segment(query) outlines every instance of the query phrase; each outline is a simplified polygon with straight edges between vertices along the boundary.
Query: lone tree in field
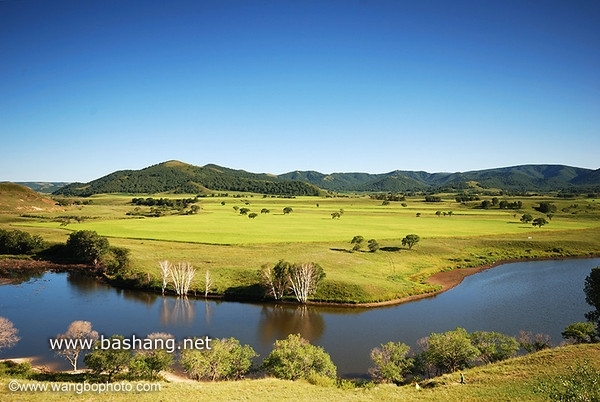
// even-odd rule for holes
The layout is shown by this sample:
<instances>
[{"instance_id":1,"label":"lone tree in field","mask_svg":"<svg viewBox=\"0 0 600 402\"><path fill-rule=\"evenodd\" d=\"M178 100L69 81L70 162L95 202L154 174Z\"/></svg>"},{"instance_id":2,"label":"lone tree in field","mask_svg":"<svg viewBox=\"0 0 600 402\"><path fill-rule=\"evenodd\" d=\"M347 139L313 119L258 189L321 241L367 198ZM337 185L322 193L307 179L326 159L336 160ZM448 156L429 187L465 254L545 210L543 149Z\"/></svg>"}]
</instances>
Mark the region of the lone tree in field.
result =
<instances>
[{"instance_id":1,"label":"lone tree in field","mask_svg":"<svg viewBox=\"0 0 600 402\"><path fill-rule=\"evenodd\" d=\"M325 276L323 269L318 264L312 263L305 263L301 264L294 264L290 266L287 271L287 279L289 286L298 302L302 303L306 303L308 297L316 291L318 285Z\"/></svg>"},{"instance_id":2,"label":"lone tree in field","mask_svg":"<svg viewBox=\"0 0 600 402\"><path fill-rule=\"evenodd\" d=\"M16 329L11 321L3 317L0 317L0 350L13 347L20 339L17 335L19 329Z\"/></svg>"},{"instance_id":3,"label":"lone tree in field","mask_svg":"<svg viewBox=\"0 0 600 402\"><path fill-rule=\"evenodd\" d=\"M541 217L537 217L539 218L535 218L532 223L533 226L537 226L540 228L545 225L549 223L548 222L545 218Z\"/></svg>"},{"instance_id":4,"label":"lone tree in field","mask_svg":"<svg viewBox=\"0 0 600 402\"><path fill-rule=\"evenodd\" d=\"M590 321L594 322L600 327L600 266L599 266L592 269L589 275L585 278L584 289L586 303L595 308L589 312L585 314L585 318Z\"/></svg>"},{"instance_id":5,"label":"lone tree in field","mask_svg":"<svg viewBox=\"0 0 600 402\"><path fill-rule=\"evenodd\" d=\"M294 211L293 210L291 207L285 207L284 209L283 207L283 212L285 215L289 214Z\"/></svg>"},{"instance_id":6,"label":"lone tree in field","mask_svg":"<svg viewBox=\"0 0 600 402\"><path fill-rule=\"evenodd\" d=\"M410 234L408 235L402 239L402 245L404 246L408 246L409 249L413 249L411 248L420 241L420 237L418 235L414 234Z\"/></svg>"},{"instance_id":7,"label":"lone tree in field","mask_svg":"<svg viewBox=\"0 0 600 402\"><path fill-rule=\"evenodd\" d=\"M68 360L71 364L73 368L73 372L77 370L77 365L81 352L89 349L84 349L84 343L89 340L89 346L91 347L94 341L98 339L98 332L93 330L92 329L92 324L88 321L83 321L79 320L71 323L65 333L57 335L56 339L63 339L63 345L64 347L56 352L58 355ZM77 340L76 344L70 341Z\"/></svg>"}]
</instances>

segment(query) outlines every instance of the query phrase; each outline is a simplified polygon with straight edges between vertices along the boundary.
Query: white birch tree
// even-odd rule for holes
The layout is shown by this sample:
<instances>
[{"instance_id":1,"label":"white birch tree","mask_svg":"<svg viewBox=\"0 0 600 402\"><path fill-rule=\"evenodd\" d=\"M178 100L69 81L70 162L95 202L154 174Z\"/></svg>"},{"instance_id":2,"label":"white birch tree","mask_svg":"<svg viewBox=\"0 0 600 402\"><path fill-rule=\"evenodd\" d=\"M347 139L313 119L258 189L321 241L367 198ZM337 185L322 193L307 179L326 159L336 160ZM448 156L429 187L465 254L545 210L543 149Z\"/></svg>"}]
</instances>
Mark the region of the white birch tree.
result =
<instances>
[{"instance_id":1,"label":"white birch tree","mask_svg":"<svg viewBox=\"0 0 600 402\"><path fill-rule=\"evenodd\" d=\"M315 292L319 283L325 276L323 269L318 264L312 263L305 263L301 264L292 264L287 271L288 273L288 280L290 288L299 303L306 303L308 297Z\"/></svg>"}]
</instances>

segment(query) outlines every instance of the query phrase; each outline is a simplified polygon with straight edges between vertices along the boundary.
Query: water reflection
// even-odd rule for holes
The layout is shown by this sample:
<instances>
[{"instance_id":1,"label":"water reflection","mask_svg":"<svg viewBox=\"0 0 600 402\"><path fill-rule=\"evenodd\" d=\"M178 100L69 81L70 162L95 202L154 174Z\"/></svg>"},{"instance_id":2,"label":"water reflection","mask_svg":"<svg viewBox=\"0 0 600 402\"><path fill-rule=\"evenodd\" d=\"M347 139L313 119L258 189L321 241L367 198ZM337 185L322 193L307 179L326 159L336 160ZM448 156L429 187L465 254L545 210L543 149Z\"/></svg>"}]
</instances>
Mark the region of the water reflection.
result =
<instances>
[{"instance_id":1,"label":"water reflection","mask_svg":"<svg viewBox=\"0 0 600 402\"><path fill-rule=\"evenodd\" d=\"M187 297L180 297L176 298L168 297L162 297L162 302L160 305L160 320L163 325L188 324L192 323L194 320L195 314L193 305Z\"/></svg>"},{"instance_id":2,"label":"water reflection","mask_svg":"<svg viewBox=\"0 0 600 402\"><path fill-rule=\"evenodd\" d=\"M325 331L325 321L319 312L314 308L304 305L296 306L276 304L274 305L264 305L261 309L258 328L261 342L265 345L272 344L273 340L286 338L290 334L299 334L313 343L319 340Z\"/></svg>"},{"instance_id":3,"label":"water reflection","mask_svg":"<svg viewBox=\"0 0 600 402\"><path fill-rule=\"evenodd\" d=\"M87 274L78 272L69 272L67 276L68 282L77 293L81 295L93 295L97 293L110 292L114 291L115 294L129 301L140 302L146 305L146 307L151 307L156 301L159 295L149 292L142 292L129 289L115 288L94 278Z\"/></svg>"}]
</instances>

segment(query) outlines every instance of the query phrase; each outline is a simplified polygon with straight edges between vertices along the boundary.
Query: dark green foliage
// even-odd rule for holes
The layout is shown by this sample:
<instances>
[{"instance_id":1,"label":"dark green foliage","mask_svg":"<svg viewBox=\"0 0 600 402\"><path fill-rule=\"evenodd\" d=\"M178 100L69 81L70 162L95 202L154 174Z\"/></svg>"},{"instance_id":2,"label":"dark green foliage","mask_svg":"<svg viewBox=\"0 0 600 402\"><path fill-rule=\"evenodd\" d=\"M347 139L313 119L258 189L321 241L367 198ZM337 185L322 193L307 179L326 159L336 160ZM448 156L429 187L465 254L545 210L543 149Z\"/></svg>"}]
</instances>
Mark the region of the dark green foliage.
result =
<instances>
[{"instance_id":1,"label":"dark green foliage","mask_svg":"<svg viewBox=\"0 0 600 402\"><path fill-rule=\"evenodd\" d=\"M358 251L362 248L364 241L364 237L360 235L357 235L356 237L355 235L351 241L352 246L353 244L352 250L354 251Z\"/></svg>"},{"instance_id":2,"label":"dark green foliage","mask_svg":"<svg viewBox=\"0 0 600 402\"><path fill-rule=\"evenodd\" d=\"M86 196L102 193L139 193L153 194L167 192L200 194L207 193L208 189L218 191L235 191L285 195L318 195L321 191L313 185L303 182L280 179L276 176L264 174L255 174L239 170L234 170L212 165L201 167L191 165L176 161L170 161L135 171L133 170L118 171L88 183L72 183L54 192L55 195L76 196Z\"/></svg>"},{"instance_id":3,"label":"dark green foliage","mask_svg":"<svg viewBox=\"0 0 600 402\"><path fill-rule=\"evenodd\" d=\"M533 219L532 224L533 226L537 226L541 228L543 226L549 223L548 222L545 218L540 217Z\"/></svg>"},{"instance_id":4,"label":"dark green foliage","mask_svg":"<svg viewBox=\"0 0 600 402\"><path fill-rule=\"evenodd\" d=\"M553 204L549 202L540 202L538 207L534 207L537 211L545 214L557 212L557 207Z\"/></svg>"},{"instance_id":5,"label":"dark green foliage","mask_svg":"<svg viewBox=\"0 0 600 402\"><path fill-rule=\"evenodd\" d=\"M283 209L283 213L285 214L289 214L294 211L293 210L291 207L286 207L284 208Z\"/></svg>"},{"instance_id":6,"label":"dark green foliage","mask_svg":"<svg viewBox=\"0 0 600 402\"><path fill-rule=\"evenodd\" d=\"M585 314L585 318L590 321L594 322L598 325L600 325L600 266L592 269L590 273L586 278L584 284L584 290L586 303L592 306L595 309Z\"/></svg>"},{"instance_id":7,"label":"dark green foliage","mask_svg":"<svg viewBox=\"0 0 600 402\"><path fill-rule=\"evenodd\" d=\"M36 235L33 236L27 232L16 230L8 230L0 229L0 254L13 254L11 255L27 254L37 249L44 247L44 241L40 236Z\"/></svg>"},{"instance_id":8,"label":"dark green foliage","mask_svg":"<svg viewBox=\"0 0 600 402\"><path fill-rule=\"evenodd\" d=\"M402 239L402 245L404 246L408 246L410 250L412 247L420 241L420 237L418 235L414 234L410 234L408 235Z\"/></svg>"},{"instance_id":9,"label":"dark green foliage","mask_svg":"<svg viewBox=\"0 0 600 402\"><path fill-rule=\"evenodd\" d=\"M378 242L374 239L370 239L369 241L368 239L368 245L369 251L374 252L376 252L380 247Z\"/></svg>"},{"instance_id":10,"label":"dark green foliage","mask_svg":"<svg viewBox=\"0 0 600 402\"><path fill-rule=\"evenodd\" d=\"M520 219L521 222L526 223L532 222L533 218L531 214L523 214Z\"/></svg>"},{"instance_id":11,"label":"dark green foliage","mask_svg":"<svg viewBox=\"0 0 600 402\"><path fill-rule=\"evenodd\" d=\"M318 375L331 378L335 378L337 369L331 360L330 356L320 347L312 345L298 334L290 334L285 340L276 340L273 349L263 362L263 368L271 375L278 378L290 380L307 379L314 375Z\"/></svg>"},{"instance_id":12,"label":"dark green foliage","mask_svg":"<svg viewBox=\"0 0 600 402\"><path fill-rule=\"evenodd\" d=\"M95 231L84 230L74 232L69 235L66 245L72 254L78 261L88 263L94 263L96 266L100 261L101 257L105 255L109 250L110 246L108 240L104 237L98 235Z\"/></svg>"},{"instance_id":13,"label":"dark green foliage","mask_svg":"<svg viewBox=\"0 0 600 402\"><path fill-rule=\"evenodd\" d=\"M191 349L182 349L180 362L185 371L189 374L191 378L198 380L208 380L213 381L241 379L250 369L252 365L252 359L257 356L253 348L248 345L241 345L237 339L233 338L227 339L218 339L212 340L210 349L203 350Z\"/></svg>"}]
</instances>

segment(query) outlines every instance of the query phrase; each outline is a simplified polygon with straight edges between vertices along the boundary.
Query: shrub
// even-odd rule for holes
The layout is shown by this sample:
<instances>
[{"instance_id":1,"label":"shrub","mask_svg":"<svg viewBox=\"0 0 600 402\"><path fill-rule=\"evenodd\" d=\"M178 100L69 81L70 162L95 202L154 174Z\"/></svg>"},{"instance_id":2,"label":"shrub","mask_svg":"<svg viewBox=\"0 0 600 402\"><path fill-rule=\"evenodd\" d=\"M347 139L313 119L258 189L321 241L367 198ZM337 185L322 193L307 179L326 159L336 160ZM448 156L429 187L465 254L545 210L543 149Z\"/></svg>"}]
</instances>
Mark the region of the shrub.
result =
<instances>
[{"instance_id":1,"label":"shrub","mask_svg":"<svg viewBox=\"0 0 600 402\"><path fill-rule=\"evenodd\" d=\"M241 345L237 339L233 338L226 339L216 339L211 342L211 349L202 350L190 349L182 349L180 362L184 369L192 379L217 381L222 380L234 380L242 378L250 369L252 365L252 359L257 356L253 348L248 345Z\"/></svg>"},{"instance_id":2,"label":"shrub","mask_svg":"<svg viewBox=\"0 0 600 402\"><path fill-rule=\"evenodd\" d=\"M382 382L391 382L396 384L400 384L404 381L405 375L407 375L413 366L413 359L407 356L410 350L409 346L403 343L389 342L371 350L370 356L375 366L369 369L369 372L375 381Z\"/></svg>"},{"instance_id":3,"label":"shrub","mask_svg":"<svg viewBox=\"0 0 600 402\"><path fill-rule=\"evenodd\" d=\"M335 378L337 369L331 360L329 355L320 347L312 345L298 334L291 334L285 339L276 341L273 349L263 362L263 368L270 374L278 378L290 380L304 379L308 379L312 376L317 375L331 378Z\"/></svg>"}]
</instances>

